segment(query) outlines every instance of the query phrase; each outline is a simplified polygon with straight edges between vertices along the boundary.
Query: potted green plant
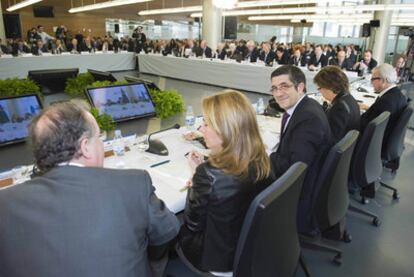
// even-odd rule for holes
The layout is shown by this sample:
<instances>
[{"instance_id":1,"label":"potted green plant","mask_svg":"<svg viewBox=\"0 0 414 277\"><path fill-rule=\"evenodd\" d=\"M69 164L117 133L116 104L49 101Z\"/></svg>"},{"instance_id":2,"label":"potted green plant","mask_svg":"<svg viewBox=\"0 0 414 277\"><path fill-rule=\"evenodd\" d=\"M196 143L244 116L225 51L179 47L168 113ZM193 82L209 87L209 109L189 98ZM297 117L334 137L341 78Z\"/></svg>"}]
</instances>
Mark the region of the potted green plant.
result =
<instances>
[{"instance_id":1,"label":"potted green plant","mask_svg":"<svg viewBox=\"0 0 414 277\"><path fill-rule=\"evenodd\" d=\"M98 109L94 107L92 107L90 111L96 120L101 132L101 136L100 137L104 140L105 140L109 131L113 131L115 128L116 124L111 115L105 113L101 114L100 114Z\"/></svg>"},{"instance_id":2,"label":"potted green plant","mask_svg":"<svg viewBox=\"0 0 414 277\"><path fill-rule=\"evenodd\" d=\"M93 76L89 73L80 73L82 74L78 74L75 78L69 78L66 83L65 90L66 93L72 98L86 98L85 93L85 88L90 85L94 82L94 80Z\"/></svg>"},{"instance_id":3,"label":"potted green plant","mask_svg":"<svg viewBox=\"0 0 414 277\"><path fill-rule=\"evenodd\" d=\"M36 94L40 97L39 98L43 99L43 96L40 91L40 87L33 81L29 79L23 79L11 78L13 79L8 79L0 80L0 97L18 96L30 94Z\"/></svg>"},{"instance_id":4,"label":"potted green plant","mask_svg":"<svg viewBox=\"0 0 414 277\"><path fill-rule=\"evenodd\" d=\"M184 102L182 97L177 91L173 89L160 91L160 90L151 89L150 94L155 106L155 109L157 117L164 118L180 113L184 111Z\"/></svg>"}]
</instances>

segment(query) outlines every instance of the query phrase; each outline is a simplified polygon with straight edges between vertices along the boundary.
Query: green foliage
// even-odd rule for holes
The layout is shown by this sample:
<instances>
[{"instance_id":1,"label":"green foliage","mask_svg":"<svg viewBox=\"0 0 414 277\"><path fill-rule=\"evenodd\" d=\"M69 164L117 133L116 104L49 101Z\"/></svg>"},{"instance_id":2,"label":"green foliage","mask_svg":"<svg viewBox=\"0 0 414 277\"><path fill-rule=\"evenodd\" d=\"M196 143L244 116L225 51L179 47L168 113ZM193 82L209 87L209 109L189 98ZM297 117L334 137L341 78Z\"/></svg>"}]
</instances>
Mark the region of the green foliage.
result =
<instances>
[{"instance_id":1,"label":"green foliage","mask_svg":"<svg viewBox=\"0 0 414 277\"><path fill-rule=\"evenodd\" d=\"M89 73L82 73L77 76L78 77L68 79L66 83L65 90L65 91L70 97L75 98L86 98L85 92L85 88L90 85L94 82L94 80L93 76Z\"/></svg>"},{"instance_id":2,"label":"green foliage","mask_svg":"<svg viewBox=\"0 0 414 277\"><path fill-rule=\"evenodd\" d=\"M100 116L99 111L98 109L93 107L90 111L96 120L101 131L111 131L115 129L115 122L112 117L111 115L105 113L101 115Z\"/></svg>"},{"instance_id":3,"label":"green foliage","mask_svg":"<svg viewBox=\"0 0 414 277\"><path fill-rule=\"evenodd\" d=\"M96 81L87 86L87 88L95 88L107 86L112 85L121 85L128 84L128 82L124 80L117 81L113 82L108 81L104 80L106 81Z\"/></svg>"},{"instance_id":4,"label":"green foliage","mask_svg":"<svg viewBox=\"0 0 414 277\"><path fill-rule=\"evenodd\" d=\"M173 115L184 111L184 102L181 95L175 90L168 90L160 91L152 89L150 92L151 97L155 105L155 109L157 117L164 118L168 117Z\"/></svg>"},{"instance_id":5,"label":"green foliage","mask_svg":"<svg viewBox=\"0 0 414 277\"><path fill-rule=\"evenodd\" d=\"M25 95L30 94L37 94L43 100L43 96L40 91L40 87L33 81L29 79L20 79L14 78L12 79L8 79L0 80L0 97L17 96Z\"/></svg>"}]
</instances>

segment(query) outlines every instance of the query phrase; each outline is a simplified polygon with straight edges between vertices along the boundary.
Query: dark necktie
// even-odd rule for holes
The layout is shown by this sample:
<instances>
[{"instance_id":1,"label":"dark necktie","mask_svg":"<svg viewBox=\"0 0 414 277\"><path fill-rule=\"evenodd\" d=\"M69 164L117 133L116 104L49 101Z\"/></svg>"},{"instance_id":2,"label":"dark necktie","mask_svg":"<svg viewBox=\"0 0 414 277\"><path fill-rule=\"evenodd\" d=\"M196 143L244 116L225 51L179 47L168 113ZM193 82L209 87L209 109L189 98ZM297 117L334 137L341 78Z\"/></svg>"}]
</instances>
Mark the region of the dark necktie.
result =
<instances>
[{"instance_id":1,"label":"dark necktie","mask_svg":"<svg viewBox=\"0 0 414 277\"><path fill-rule=\"evenodd\" d=\"M281 135L284 132L286 123L290 116L286 111L285 114L284 112L282 118L282 122Z\"/></svg>"}]
</instances>

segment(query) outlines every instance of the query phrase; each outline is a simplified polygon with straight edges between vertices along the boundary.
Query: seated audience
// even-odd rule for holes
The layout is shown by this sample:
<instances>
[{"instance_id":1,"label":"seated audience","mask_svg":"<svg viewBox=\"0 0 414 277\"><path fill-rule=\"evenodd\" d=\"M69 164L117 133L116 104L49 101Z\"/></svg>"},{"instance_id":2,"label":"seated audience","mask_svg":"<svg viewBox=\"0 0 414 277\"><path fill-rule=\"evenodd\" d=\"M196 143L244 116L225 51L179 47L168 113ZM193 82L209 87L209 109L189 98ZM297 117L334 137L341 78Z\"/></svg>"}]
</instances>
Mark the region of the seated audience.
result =
<instances>
[{"instance_id":1,"label":"seated audience","mask_svg":"<svg viewBox=\"0 0 414 277\"><path fill-rule=\"evenodd\" d=\"M38 56L43 54L44 53L48 53L49 51L46 45L44 45L42 40L40 39L39 39L36 44L32 47L31 51L33 55L37 55Z\"/></svg>"},{"instance_id":2,"label":"seated audience","mask_svg":"<svg viewBox=\"0 0 414 277\"><path fill-rule=\"evenodd\" d=\"M269 43L267 43L267 42L263 44L262 49L263 50L259 57L261 61L262 61L268 66L273 66L273 63L275 58L275 54L272 50L271 52L271 47Z\"/></svg>"},{"instance_id":3,"label":"seated audience","mask_svg":"<svg viewBox=\"0 0 414 277\"><path fill-rule=\"evenodd\" d=\"M290 166L299 161L306 163L308 167L303 186L298 208L298 231L301 233L309 233L313 234L317 227L311 206L315 183L321 166L327 152L331 145L331 133L328 120L320 104L316 101L306 96L306 78L304 74L297 66L285 65L276 69L271 75L271 82L272 86L271 91L278 105L285 110L282 118L282 122L280 140L276 151L270 155L273 170L276 178L278 178L286 172Z\"/></svg>"},{"instance_id":4,"label":"seated audience","mask_svg":"<svg viewBox=\"0 0 414 277\"><path fill-rule=\"evenodd\" d=\"M288 65L303 66L301 67L306 66L306 62L305 55L304 57L301 53L301 49L300 46L296 46L293 51L294 51L292 56L289 58Z\"/></svg>"},{"instance_id":5,"label":"seated audience","mask_svg":"<svg viewBox=\"0 0 414 277\"><path fill-rule=\"evenodd\" d=\"M201 57L212 58L212 50L208 45L207 47L207 42L206 40L202 40L200 43L200 45L196 50L196 55L197 57Z\"/></svg>"},{"instance_id":6,"label":"seated audience","mask_svg":"<svg viewBox=\"0 0 414 277\"><path fill-rule=\"evenodd\" d=\"M372 51L370 50L365 50L364 53L363 58L361 61L354 64L353 69L354 70L361 73L361 76L364 72L368 73L372 73L371 72L377 65L378 64L376 60L372 58Z\"/></svg>"},{"instance_id":7,"label":"seated audience","mask_svg":"<svg viewBox=\"0 0 414 277\"><path fill-rule=\"evenodd\" d=\"M74 38L70 41L72 42L68 45L67 50L72 54L79 54L81 52L81 48L79 44L78 45L78 40L75 38Z\"/></svg>"},{"instance_id":8,"label":"seated audience","mask_svg":"<svg viewBox=\"0 0 414 277\"><path fill-rule=\"evenodd\" d=\"M306 63L306 65L308 65L310 61L312 55L314 51L313 46L311 43L307 42L306 41L304 50L303 55L304 56Z\"/></svg>"},{"instance_id":9,"label":"seated audience","mask_svg":"<svg viewBox=\"0 0 414 277\"><path fill-rule=\"evenodd\" d=\"M329 60L329 65L334 65L346 70L352 70L353 64L351 59L346 58L346 54L344 50L341 50L337 52L337 57Z\"/></svg>"},{"instance_id":10,"label":"seated audience","mask_svg":"<svg viewBox=\"0 0 414 277\"><path fill-rule=\"evenodd\" d=\"M86 36L88 37L85 37L80 46L80 50L86 52L93 52L95 51L95 47L94 47L90 36Z\"/></svg>"},{"instance_id":11,"label":"seated audience","mask_svg":"<svg viewBox=\"0 0 414 277\"><path fill-rule=\"evenodd\" d=\"M40 35L37 33L37 29L33 27L33 28L30 29L27 33L27 40L29 44L36 44L37 40L41 39Z\"/></svg>"},{"instance_id":12,"label":"seated audience","mask_svg":"<svg viewBox=\"0 0 414 277\"><path fill-rule=\"evenodd\" d=\"M196 268L202 271L208 271L219 276L227 276L233 269L233 261L239 236L245 215L251 202L257 194L270 184L273 180L270 176L270 162L260 135L255 113L249 100L242 94L235 91L227 90L222 93L204 98L202 102L204 122L200 130L203 134L207 145L211 152L207 160L200 153L191 152L189 156L190 165L195 171L188 191L184 214L184 222L179 235L179 255L184 257Z\"/></svg>"},{"instance_id":13,"label":"seated audience","mask_svg":"<svg viewBox=\"0 0 414 277\"><path fill-rule=\"evenodd\" d=\"M383 152L393 127L395 126L402 111L407 105L407 98L396 85L397 79L397 75L395 69L389 64L382 64L373 69L372 72L371 83L374 88L375 93L380 94L375 102L375 103L368 107L364 105L360 105L362 109L366 109L366 112L361 115L361 130L363 131L368 124L372 120L386 110L391 113L384 135L383 144Z\"/></svg>"},{"instance_id":14,"label":"seated audience","mask_svg":"<svg viewBox=\"0 0 414 277\"><path fill-rule=\"evenodd\" d=\"M328 58L323 54L322 47L321 45L316 45L314 51L314 53L312 54L308 63L308 69L310 70L314 70L318 68L324 67L328 65Z\"/></svg>"},{"instance_id":15,"label":"seated audience","mask_svg":"<svg viewBox=\"0 0 414 277\"><path fill-rule=\"evenodd\" d=\"M60 54L64 52L67 52L66 46L65 46L60 39L57 39L55 43L55 47L54 50L55 54Z\"/></svg>"},{"instance_id":16,"label":"seated audience","mask_svg":"<svg viewBox=\"0 0 414 277\"><path fill-rule=\"evenodd\" d=\"M127 276L151 276L147 247L165 245L177 235L179 228L178 220L155 195L149 174L142 170L118 170L102 168L104 157L103 144L99 137L99 128L93 116L78 103L65 102L50 106L32 121L29 128L30 138L33 149L35 164L41 175L26 182L0 191L0 222L8 224L0 224L0 272L2 276L12 277L23 276L72 276L83 277L98 276L102 277Z\"/></svg>"},{"instance_id":17,"label":"seated audience","mask_svg":"<svg viewBox=\"0 0 414 277\"><path fill-rule=\"evenodd\" d=\"M282 47L277 47L276 52L275 58L275 62L280 65L283 65L288 64L288 56L286 52L285 54L285 49Z\"/></svg>"},{"instance_id":18,"label":"seated audience","mask_svg":"<svg viewBox=\"0 0 414 277\"><path fill-rule=\"evenodd\" d=\"M401 57L398 57L395 64L395 68L397 75L398 82L401 82L410 74L410 70L407 66L406 68L406 60L404 56L399 56Z\"/></svg>"},{"instance_id":19,"label":"seated audience","mask_svg":"<svg viewBox=\"0 0 414 277\"><path fill-rule=\"evenodd\" d=\"M219 42L218 47L216 51L216 57L221 60L225 60L227 56L227 45L224 43L220 43Z\"/></svg>"},{"instance_id":20,"label":"seated audience","mask_svg":"<svg viewBox=\"0 0 414 277\"><path fill-rule=\"evenodd\" d=\"M2 39L0 37L0 54L9 54L8 51L7 46L2 43Z\"/></svg>"},{"instance_id":21,"label":"seated audience","mask_svg":"<svg viewBox=\"0 0 414 277\"><path fill-rule=\"evenodd\" d=\"M23 40L20 39L16 41L13 46L13 55L16 56L26 53L31 53L31 49L28 46Z\"/></svg>"},{"instance_id":22,"label":"seated audience","mask_svg":"<svg viewBox=\"0 0 414 277\"><path fill-rule=\"evenodd\" d=\"M247 45L247 51L245 57L246 60L255 63L253 62L257 62L259 55L259 51L256 46L255 42L253 40L249 40L246 45Z\"/></svg>"},{"instance_id":23,"label":"seated audience","mask_svg":"<svg viewBox=\"0 0 414 277\"><path fill-rule=\"evenodd\" d=\"M238 42L235 52L236 50L236 53L240 56L242 60L244 60L247 54L248 50L246 45L246 41L242 39Z\"/></svg>"},{"instance_id":24,"label":"seated audience","mask_svg":"<svg viewBox=\"0 0 414 277\"><path fill-rule=\"evenodd\" d=\"M325 111L328 119L333 139L333 143L336 143L344 137L349 130L359 130L360 124L360 110L358 104L349 91L349 82L347 77L343 71L337 66L328 66L321 69L314 78L314 83L318 86L318 90L329 103L327 110ZM345 56L344 51L342 51Z\"/></svg>"}]
</instances>

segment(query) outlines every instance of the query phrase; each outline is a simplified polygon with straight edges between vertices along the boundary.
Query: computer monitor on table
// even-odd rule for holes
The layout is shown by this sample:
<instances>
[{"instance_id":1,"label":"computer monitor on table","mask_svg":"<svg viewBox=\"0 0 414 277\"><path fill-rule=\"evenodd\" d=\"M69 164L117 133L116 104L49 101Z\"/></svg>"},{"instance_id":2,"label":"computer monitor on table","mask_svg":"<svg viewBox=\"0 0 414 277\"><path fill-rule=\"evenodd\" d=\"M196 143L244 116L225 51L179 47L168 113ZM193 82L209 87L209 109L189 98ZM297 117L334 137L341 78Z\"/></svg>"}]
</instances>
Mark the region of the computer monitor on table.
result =
<instances>
[{"instance_id":1,"label":"computer monitor on table","mask_svg":"<svg viewBox=\"0 0 414 277\"><path fill-rule=\"evenodd\" d=\"M79 69L77 68L68 68L66 69L62 69L40 70L32 70L28 72L28 78L34 81L41 86L41 90L43 94L59 93L63 92L65 88L66 82L69 78L73 78L78 75Z\"/></svg>"},{"instance_id":2,"label":"computer monitor on table","mask_svg":"<svg viewBox=\"0 0 414 277\"><path fill-rule=\"evenodd\" d=\"M88 69L88 72L92 75L96 82L97 81L107 81L114 82L118 80L112 75L112 73L104 71L95 70L91 69Z\"/></svg>"},{"instance_id":3,"label":"computer monitor on table","mask_svg":"<svg viewBox=\"0 0 414 277\"><path fill-rule=\"evenodd\" d=\"M28 135L28 126L34 116L40 113L42 106L40 99L36 94L13 97L6 97L0 98L0 146L3 146L24 141Z\"/></svg>"},{"instance_id":4,"label":"computer monitor on table","mask_svg":"<svg viewBox=\"0 0 414 277\"><path fill-rule=\"evenodd\" d=\"M150 96L148 89L144 83L129 83L129 84L109 86L96 88L87 88L86 93L91 105L98 109L100 114L105 113L111 115L113 119L117 122L138 118L153 116L155 115L155 107Z\"/></svg>"}]
</instances>

